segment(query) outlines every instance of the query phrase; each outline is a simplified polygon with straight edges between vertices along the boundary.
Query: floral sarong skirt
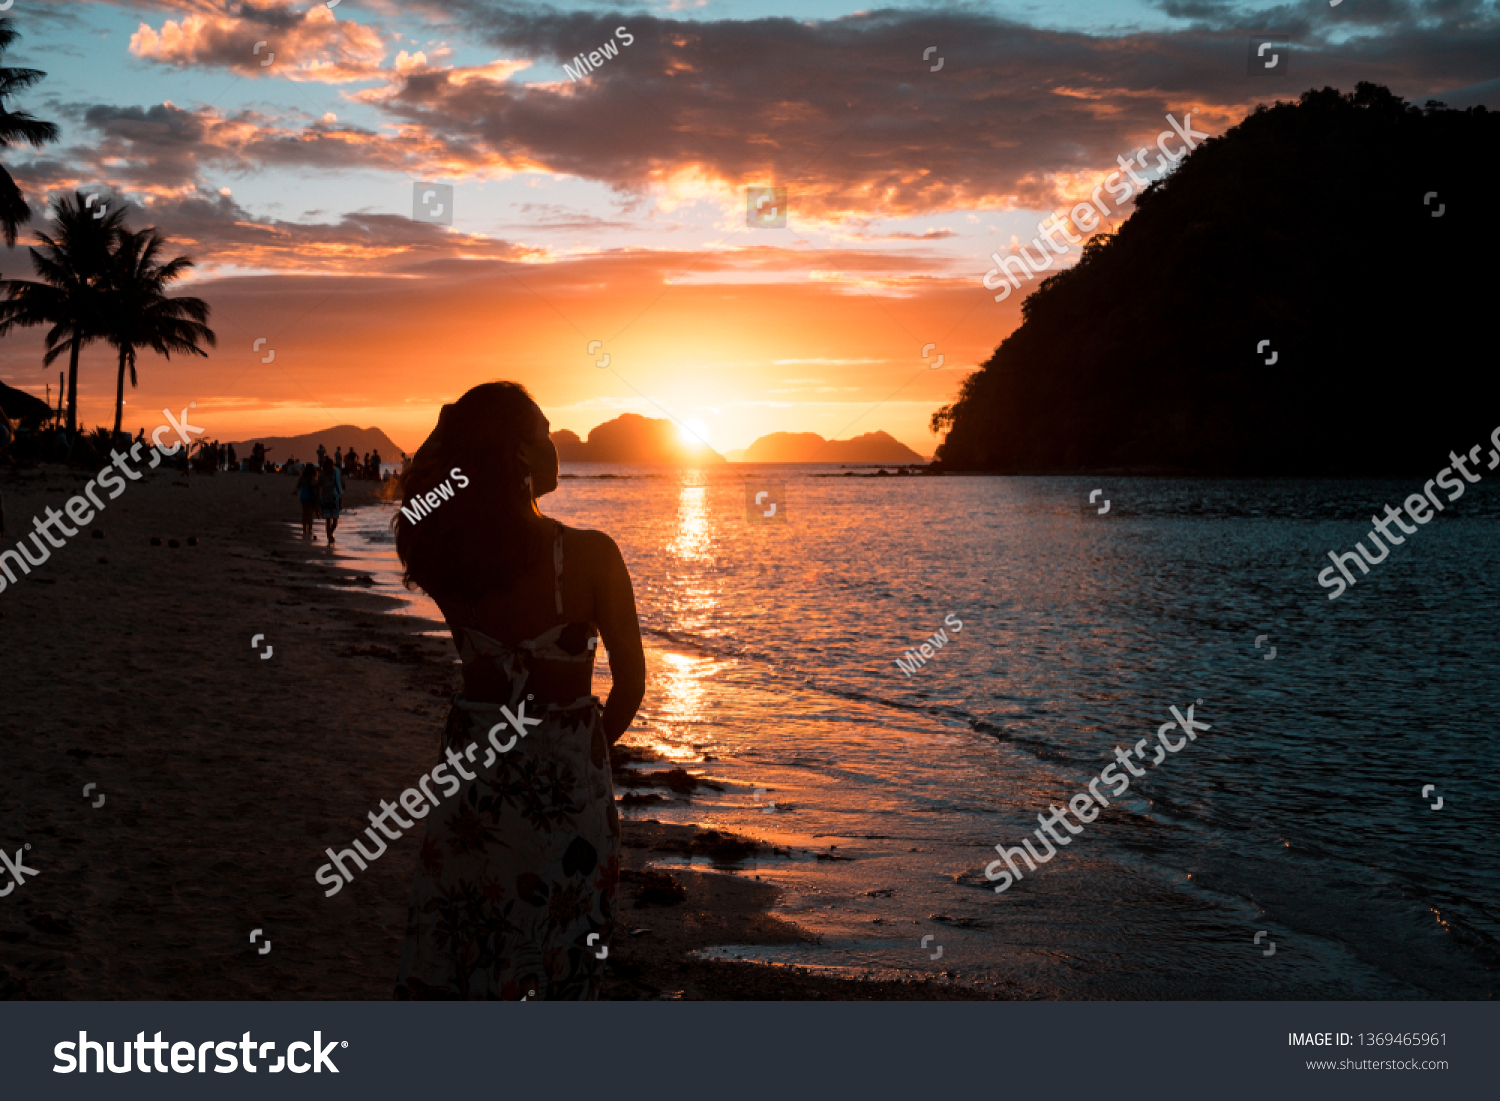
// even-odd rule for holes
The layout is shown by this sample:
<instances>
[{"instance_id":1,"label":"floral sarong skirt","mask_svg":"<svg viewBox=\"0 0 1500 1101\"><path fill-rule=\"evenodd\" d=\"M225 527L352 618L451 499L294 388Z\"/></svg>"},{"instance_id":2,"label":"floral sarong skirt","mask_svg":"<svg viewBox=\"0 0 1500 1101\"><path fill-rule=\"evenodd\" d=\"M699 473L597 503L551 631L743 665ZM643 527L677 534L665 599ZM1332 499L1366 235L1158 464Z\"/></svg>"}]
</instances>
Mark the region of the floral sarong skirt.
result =
<instances>
[{"instance_id":1,"label":"floral sarong skirt","mask_svg":"<svg viewBox=\"0 0 1500 1101\"><path fill-rule=\"evenodd\" d=\"M504 718L499 705L456 699L444 731L443 746L459 755L474 778L465 780L446 757L448 774L460 780L461 787L431 810L426 820L396 991L398 999L584 1000L598 997L604 963L601 953L611 939L619 870L620 826L613 795L602 713L597 697L586 697L565 706L553 705L532 717L544 720L507 752L490 755L488 731ZM480 751L464 756L474 742Z\"/></svg>"}]
</instances>

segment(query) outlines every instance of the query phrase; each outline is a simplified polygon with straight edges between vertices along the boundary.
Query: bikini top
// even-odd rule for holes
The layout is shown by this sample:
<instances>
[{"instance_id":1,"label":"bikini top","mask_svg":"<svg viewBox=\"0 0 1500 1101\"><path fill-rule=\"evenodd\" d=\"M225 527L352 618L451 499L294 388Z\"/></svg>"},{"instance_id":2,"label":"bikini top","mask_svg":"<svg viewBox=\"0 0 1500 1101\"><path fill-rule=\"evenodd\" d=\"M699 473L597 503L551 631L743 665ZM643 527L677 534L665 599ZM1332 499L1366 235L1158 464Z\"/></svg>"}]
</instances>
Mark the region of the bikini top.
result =
<instances>
[{"instance_id":1,"label":"bikini top","mask_svg":"<svg viewBox=\"0 0 1500 1101\"><path fill-rule=\"evenodd\" d=\"M470 627L458 627L454 632L461 660L466 667L471 661L487 659L502 667L519 654L530 658L581 664L593 662L595 649L591 642L596 636L592 624L562 621L536 637L516 644L503 643ZM562 618L563 525L557 522L557 532L554 542L554 586L557 615Z\"/></svg>"}]
</instances>

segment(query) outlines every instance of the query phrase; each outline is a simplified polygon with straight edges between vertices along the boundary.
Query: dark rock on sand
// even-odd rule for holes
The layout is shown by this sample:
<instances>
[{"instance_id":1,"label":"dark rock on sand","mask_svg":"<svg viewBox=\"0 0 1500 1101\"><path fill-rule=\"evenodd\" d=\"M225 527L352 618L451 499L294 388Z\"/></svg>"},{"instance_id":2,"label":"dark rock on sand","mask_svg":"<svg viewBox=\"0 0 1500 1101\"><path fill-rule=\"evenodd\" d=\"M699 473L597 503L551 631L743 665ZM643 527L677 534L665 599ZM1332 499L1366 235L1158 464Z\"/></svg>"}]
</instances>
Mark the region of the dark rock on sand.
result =
<instances>
[{"instance_id":1,"label":"dark rock on sand","mask_svg":"<svg viewBox=\"0 0 1500 1101\"><path fill-rule=\"evenodd\" d=\"M673 802L668 797L655 793L629 793L618 798L617 803L622 806L638 806Z\"/></svg>"},{"instance_id":2,"label":"dark rock on sand","mask_svg":"<svg viewBox=\"0 0 1500 1101\"><path fill-rule=\"evenodd\" d=\"M635 904L638 909L648 905L676 905L686 900L686 892L680 883L669 874L662 872L625 869L620 872L620 882L636 886Z\"/></svg>"}]
</instances>

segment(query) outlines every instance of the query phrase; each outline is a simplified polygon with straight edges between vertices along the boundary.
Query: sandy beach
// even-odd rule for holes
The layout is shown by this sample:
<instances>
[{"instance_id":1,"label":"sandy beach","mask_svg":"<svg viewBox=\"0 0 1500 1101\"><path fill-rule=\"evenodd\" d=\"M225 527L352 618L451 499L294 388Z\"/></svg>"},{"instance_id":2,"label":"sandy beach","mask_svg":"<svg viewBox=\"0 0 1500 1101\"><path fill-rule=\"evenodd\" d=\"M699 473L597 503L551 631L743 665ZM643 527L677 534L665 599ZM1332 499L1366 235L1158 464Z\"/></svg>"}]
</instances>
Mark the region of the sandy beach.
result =
<instances>
[{"instance_id":1,"label":"sandy beach","mask_svg":"<svg viewBox=\"0 0 1500 1101\"><path fill-rule=\"evenodd\" d=\"M326 846L345 846L369 813L430 767L457 670L448 640L424 634L424 621L388 614L397 602L363 590L359 575L329 564L324 543L304 543L291 526L299 514L291 477L241 474L208 476L157 471L137 482L42 565L1 593L0 842L36 871L0 905L0 997L58 999L384 999L397 971L418 840L410 833L332 899L312 879ZM728 870L756 844L683 825L628 821L609 998L974 998L977 993L934 982L852 982L800 969L694 958L693 950L717 945L774 945L808 939L808 933L769 914L778 889ZM87 479L82 472L51 468L3 476L9 546L47 506L59 510ZM646 871L654 853L711 855L724 870ZM355 481L345 504L373 501L377 486Z\"/></svg>"}]
</instances>

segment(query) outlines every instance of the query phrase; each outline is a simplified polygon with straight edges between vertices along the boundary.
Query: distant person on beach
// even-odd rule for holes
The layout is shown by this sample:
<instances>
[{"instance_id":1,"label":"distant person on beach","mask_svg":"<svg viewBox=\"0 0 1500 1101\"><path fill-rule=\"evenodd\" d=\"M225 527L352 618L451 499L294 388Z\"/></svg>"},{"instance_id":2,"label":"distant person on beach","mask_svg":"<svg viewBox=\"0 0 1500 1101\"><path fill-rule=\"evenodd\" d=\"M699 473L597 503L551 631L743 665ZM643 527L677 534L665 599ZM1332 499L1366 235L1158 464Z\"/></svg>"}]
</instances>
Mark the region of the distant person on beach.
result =
<instances>
[{"instance_id":1,"label":"distant person on beach","mask_svg":"<svg viewBox=\"0 0 1500 1101\"><path fill-rule=\"evenodd\" d=\"M317 468L310 463L303 465L296 490L302 506L302 516L303 536L315 542L316 538L313 532L313 527L317 514L319 486Z\"/></svg>"},{"instance_id":2,"label":"distant person on beach","mask_svg":"<svg viewBox=\"0 0 1500 1101\"><path fill-rule=\"evenodd\" d=\"M4 452L9 446L14 436L14 430L3 409L0 407L0 452ZM4 517L3 494L0 494L0 537L4 536Z\"/></svg>"},{"instance_id":3,"label":"distant person on beach","mask_svg":"<svg viewBox=\"0 0 1500 1101\"><path fill-rule=\"evenodd\" d=\"M238 468L236 454L233 444L227 445L227 459L226 466L228 471L236 471Z\"/></svg>"},{"instance_id":4,"label":"distant person on beach","mask_svg":"<svg viewBox=\"0 0 1500 1101\"><path fill-rule=\"evenodd\" d=\"M407 585L425 590L442 610L463 663L464 689L454 700L443 736L444 756L456 771L427 815L396 990L398 999L584 1000L598 998L604 965L599 949L612 939L621 831L612 788L608 748L627 731L645 691L645 665L631 582L616 543L601 532L564 526L540 513L536 500L558 486L558 460L546 418L521 385L495 381L475 387L441 411L437 426L412 461L405 478L403 506L443 488L441 506L413 521L403 511L392 523ZM613 684L604 706L591 693L596 628L609 654Z\"/></svg>"},{"instance_id":5,"label":"distant person on beach","mask_svg":"<svg viewBox=\"0 0 1500 1101\"><path fill-rule=\"evenodd\" d=\"M322 516L325 521L327 540L330 545L335 542L334 533L338 524L344 487L340 474L332 459L324 455L319 480L319 502Z\"/></svg>"},{"instance_id":6,"label":"distant person on beach","mask_svg":"<svg viewBox=\"0 0 1500 1101\"><path fill-rule=\"evenodd\" d=\"M326 448L320 443L317 449L317 458L318 466L321 468L323 461L326 457Z\"/></svg>"}]
</instances>

